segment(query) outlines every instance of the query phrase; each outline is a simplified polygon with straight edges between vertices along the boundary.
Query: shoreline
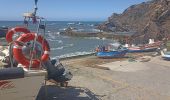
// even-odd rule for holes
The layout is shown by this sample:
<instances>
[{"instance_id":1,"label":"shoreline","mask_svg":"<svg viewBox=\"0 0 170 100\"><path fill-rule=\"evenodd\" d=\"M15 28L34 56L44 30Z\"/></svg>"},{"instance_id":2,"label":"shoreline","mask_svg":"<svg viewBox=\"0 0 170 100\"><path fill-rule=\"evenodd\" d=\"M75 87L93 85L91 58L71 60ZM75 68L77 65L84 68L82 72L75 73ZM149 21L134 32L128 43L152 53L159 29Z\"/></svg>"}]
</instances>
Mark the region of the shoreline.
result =
<instances>
[{"instance_id":1,"label":"shoreline","mask_svg":"<svg viewBox=\"0 0 170 100\"><path fill-rule=\"evenodd\" d=\"M68 31L64 31L66 32L62 32L59 34L64 36L79 37L97 37L101 39L106 38L107 39L118 40L122 41L122 42L126 40L126 39L132 37L130 36L134 34L115 34L118 32L111 32L113 33L105 32L80 32Z\"/></svg>"},{"instance_id":2,"label":"shoreline","mask_svg":"<svg viewBox=\"0 0 170 100\"><path fill-rule=\"evenodd\" d=\"M68 65L72 67L76 66L80 65L78 66L83 66L88 68L88 67L100 69L106 70L110 70L110 69L105 67L99 66L97 65L105 64L107 63L121 61L119 62L123 61L134 62L137 60L139 60L141 62L146 62L150 60L151 60L153 59L149 59L146 57L151 57L155 58L154 57L155 52L150 52L146 53L127 53L125 57L121 58L115 58L105 59L99 58L96 56L92 54L93 55L87 55L79 56L68 58L62 59L60 60L63 64Z\"/></svg>"},{"instance_id":3,"label":"shoreline","mask_svg":"<svg viewBox=\"0 0 170 100\"><path fill-rule=\"evenodd\" d=\"M60 58L58 58L62 61L66 60L75 59L86 57L93 56L96 54L94 53L89 53L91 54L78 55L68 57Z\"/></svg>"}]
</instances>

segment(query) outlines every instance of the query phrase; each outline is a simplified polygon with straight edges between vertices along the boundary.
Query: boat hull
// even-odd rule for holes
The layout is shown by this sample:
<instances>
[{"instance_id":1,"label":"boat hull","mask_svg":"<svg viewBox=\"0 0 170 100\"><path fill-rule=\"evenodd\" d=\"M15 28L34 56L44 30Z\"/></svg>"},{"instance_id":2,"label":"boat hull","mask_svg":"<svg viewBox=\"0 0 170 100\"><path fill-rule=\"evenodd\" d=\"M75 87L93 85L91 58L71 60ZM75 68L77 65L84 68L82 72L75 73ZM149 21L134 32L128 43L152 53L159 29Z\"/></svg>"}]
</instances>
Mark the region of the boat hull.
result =
<instances>
[{"instance_id":1,"label":"boat hull","mask_svg":"<svg viewBox=\"0 0 170 100\"><path fill-rule=\"evenodd\" d=\"M1 84L0 89L0 98L3 100L35 100L37 96L37 94L38 94L43 82L44 82L44 76L38 76L34 77L28 77L19 79L15 79L7 80L0 81L0 83L5 82L5 84Z\"/></svg>"},{"instance_id":2,"label":"boat hull","mask_svg":"<svg viewBox=\"0 0 170 100\"><path fill-rule=\"evenodd\" d=\"M101 52L97 52L96 55L97 57L102 58L120 58L125 56L127 52L127 50L123 50L121 51L110 51L106 52L108 51Z\"/></svg>"},{"instance_id":3,"label":"boat hull","mask_svg":"<svg viewBox=\"0 0 170 100\"><path fill-rule=\"evenodd\" d=\"M148 52L152 52L156 51L157 48L147 48L145 49L128 49L128 52L131 53L137 53Z\"/></svg>"}]
</instances>

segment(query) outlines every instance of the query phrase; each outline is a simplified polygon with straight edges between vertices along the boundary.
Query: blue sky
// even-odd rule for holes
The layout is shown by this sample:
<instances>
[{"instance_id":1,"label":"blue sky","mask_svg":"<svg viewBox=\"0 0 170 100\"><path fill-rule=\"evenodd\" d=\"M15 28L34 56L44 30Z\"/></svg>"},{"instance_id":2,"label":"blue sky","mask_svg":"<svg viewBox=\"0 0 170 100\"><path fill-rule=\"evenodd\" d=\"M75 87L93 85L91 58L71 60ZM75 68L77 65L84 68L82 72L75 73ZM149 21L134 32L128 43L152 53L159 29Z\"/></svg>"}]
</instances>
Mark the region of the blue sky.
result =
<instances>
[{"instance_id":1,"label":"blue sky","mask_svg":"<svg viewBox=\"0 0 170 100\"><path fill-rule=\"evenodd\" d=\"M38 15L42 16L48 19L48 20L65 21L72 20L81 21L79 20L86 21L90 21L94 20L97 21L101 21L105 20L114 12L119 13L123 12L126 8L133 4L137 4L145 1L147 0L39 0L38 5L39 9L38 11ZM0 0L0 20L22 20L22 15L25 11L26 12L32 11L32 10L34 6L34 0Z\"/></svg>"}]
</instances>

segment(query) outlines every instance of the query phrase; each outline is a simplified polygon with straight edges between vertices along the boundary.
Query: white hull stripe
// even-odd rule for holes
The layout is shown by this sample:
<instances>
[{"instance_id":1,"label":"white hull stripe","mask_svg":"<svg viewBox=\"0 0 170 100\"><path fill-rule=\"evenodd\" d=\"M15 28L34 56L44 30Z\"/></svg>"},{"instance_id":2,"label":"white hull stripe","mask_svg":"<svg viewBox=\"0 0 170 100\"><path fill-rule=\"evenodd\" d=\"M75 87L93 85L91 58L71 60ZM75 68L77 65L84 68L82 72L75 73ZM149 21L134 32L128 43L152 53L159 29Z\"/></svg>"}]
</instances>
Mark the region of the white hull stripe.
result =
<instances>
[{"instance_id":1,"label":"white hull stripe","mask_svg":"<svg viewBox=\"0 0 170 100\"><path fill-rule=\"evenodd\" d=\"M15 28L13 28L11 29L13 33L16 33Z\"/></svg>"},{"instance_id":2,"label":"white hull stripe","mask_svg":"<svg viewBox=\"0 0 170 100\"><path fill-rule=\"evenodd\" d=\"M44 54L49 54L51 52L47 51L44 51Z\"/></svg>"}]
</instances>

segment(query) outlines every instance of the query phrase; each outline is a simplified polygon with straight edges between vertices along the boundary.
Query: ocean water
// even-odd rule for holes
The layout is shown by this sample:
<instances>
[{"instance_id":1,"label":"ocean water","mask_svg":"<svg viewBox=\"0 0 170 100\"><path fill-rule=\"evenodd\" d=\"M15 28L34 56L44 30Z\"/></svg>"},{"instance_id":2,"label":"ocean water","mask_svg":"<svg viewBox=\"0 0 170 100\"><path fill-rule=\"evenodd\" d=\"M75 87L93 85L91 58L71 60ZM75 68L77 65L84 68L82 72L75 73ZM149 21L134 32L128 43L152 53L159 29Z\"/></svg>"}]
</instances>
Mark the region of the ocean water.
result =
<instances>
[{"instance_id":1,"label":"ocean water","mask_svg":"<svg viewBox=\"0 0 170 100\"><path fill-rule=\"evenodd\" d=\"M50 21L46 22L46 33L45 35L50 45L51 51L50 55L52 58L56 58L60 57L61 58L73 56L77 55L81 55L88 54L92 52L94 52L94 50L96 46L105 44L110 43L115 43L115 41L106 39L100 39L95 37L85 38L64 36L60 35L60 32L64 31L67 27L71 26L72 27L77 31L91 32L95 32L99 31L95 29L96 25L100 24L102 22L82 22L64 21ZM0 26L7 26L11 28L17 26L23 26L23 22L21 21L0 21ZM29 29L33 32L36 32L36 25L34 25L30 23ZM40 31L39 34L42 34L42 31Z\"/></svg>"}]
</instances>

